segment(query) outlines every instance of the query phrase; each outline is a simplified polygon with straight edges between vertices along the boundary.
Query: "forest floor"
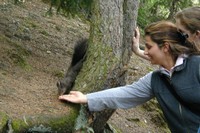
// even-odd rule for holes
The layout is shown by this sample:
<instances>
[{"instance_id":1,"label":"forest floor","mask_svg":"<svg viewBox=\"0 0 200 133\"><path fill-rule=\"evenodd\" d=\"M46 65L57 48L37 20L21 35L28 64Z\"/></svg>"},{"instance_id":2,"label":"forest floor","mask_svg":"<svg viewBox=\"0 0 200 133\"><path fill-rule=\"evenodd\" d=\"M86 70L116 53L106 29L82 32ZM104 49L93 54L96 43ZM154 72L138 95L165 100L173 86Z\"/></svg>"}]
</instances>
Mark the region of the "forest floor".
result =
<instances>
[{"instance_id":1,"label":"forest floor","mask_svg":"<svg viewBox=\"0 0 200 133\"><path fill-rule=\"evenodd\" d=\"M11 117L19 117L22 115L31 115L35 113L44 113L48 115L65 113L67 110L60 109L58 102L56 83L58 81L60 73L65 73L69 65L71 58L75 42L82 38L89 36L89 25L76 18L67 18L60 15L56 15L55 10L53 16L46 15L50 5L44 3L39 0L28 0L24 3L15 6L11 0L1 0L0 3L0 79L0 110L6 111L4 112ZM161 111L157 108L157 104L155 100L151 100L148 104L141 105L133 109L124 110L118 109L109 120L109 123L120 132L125 133L167 133L166 125L162 118ZM148 72L154 69L148 62L134 55L133 55L129 64L129 68L127 76L127 84L137 80Z\"/></svg>"}]
</instances>

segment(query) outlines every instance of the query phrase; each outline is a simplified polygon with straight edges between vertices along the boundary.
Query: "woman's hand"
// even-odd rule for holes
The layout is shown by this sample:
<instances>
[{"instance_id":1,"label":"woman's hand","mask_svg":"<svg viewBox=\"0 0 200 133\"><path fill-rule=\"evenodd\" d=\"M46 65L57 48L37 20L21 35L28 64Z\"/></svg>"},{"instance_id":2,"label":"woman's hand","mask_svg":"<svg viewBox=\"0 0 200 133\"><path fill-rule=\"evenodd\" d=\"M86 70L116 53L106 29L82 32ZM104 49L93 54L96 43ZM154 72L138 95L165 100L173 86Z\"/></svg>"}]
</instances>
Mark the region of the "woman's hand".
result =
<instances>
[{"instance_id":1,"label":"woman's hand","mask_svg":"<svg viewBox=\"0 0 200 133\"><path fill-rule=\"evenodd\" d=\"M140 49L139 44L140 40L139 42L140 38L140 34L138 26L134 31L133 35L135 32L135 36L133 37L132 46L132 51L137 55L142 58L146 59L147 60L151 60L149 58L145 53L145 51Z\"/></svg>"},{"instance_id":2,"label":"woman's hand","mask_svg":"<svg viewBox=\"0 0 200 133\"><path fill-rule=\"evenodd\" d=\"M86 94L85 96L82 92L78 91L70 91L70 93L66 95L62 95L58 97L60 98L58 99L63 100L74 103L87 103L87 99Z\"/></svg>"},{"instance_id":3,"label":"woman's hand","mask_svg":"<svg viewBox=\"0 0 200 133\"><path fill-rule=\"evenodd\" d=\"M136 36L133 37L133 40L132 43L133 41L132 46L132 51L136 54L140 52L139 44L140 34L138 26L134 31L134 33L132 33Z\"/></svg>"}]
</instances>

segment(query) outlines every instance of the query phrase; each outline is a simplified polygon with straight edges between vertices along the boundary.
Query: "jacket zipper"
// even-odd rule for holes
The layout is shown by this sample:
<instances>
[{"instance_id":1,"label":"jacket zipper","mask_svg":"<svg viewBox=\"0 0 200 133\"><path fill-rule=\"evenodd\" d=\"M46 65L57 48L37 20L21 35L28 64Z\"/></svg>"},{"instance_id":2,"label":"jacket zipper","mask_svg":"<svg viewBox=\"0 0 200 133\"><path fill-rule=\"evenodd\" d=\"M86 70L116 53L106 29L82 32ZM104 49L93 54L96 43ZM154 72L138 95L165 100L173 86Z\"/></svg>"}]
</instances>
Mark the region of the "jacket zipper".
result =
<instances>
[{"instance_id":1,"label":"jacket zipper","mask_svg":"<svg viewBox=\"0 0 200 133\"><path fill-rule=\"evenodd\" d=\"M178 101L179 105L179 111L181 118L183 121L184 127L186 128L187 132L188 133L189 133L189 131L186 125L185 120L183 116L182 107L181 103ZM170 73L169 78L170 85L172 85L171 81L172 73Z\"/></svg>"},{"instance_id":2,"label":"jacket zipper","mask_svg":"<svg viewBox=\"0 0 200 133\"><path fill-rule=\"evenodd\" d=\"M179 102L179 110L181 117L183 121L184 126L186 129L187 133L189 133L189 131L186 125L185 120L183 116L182 110L182 106Z\"/></svg>"}]
</instances>

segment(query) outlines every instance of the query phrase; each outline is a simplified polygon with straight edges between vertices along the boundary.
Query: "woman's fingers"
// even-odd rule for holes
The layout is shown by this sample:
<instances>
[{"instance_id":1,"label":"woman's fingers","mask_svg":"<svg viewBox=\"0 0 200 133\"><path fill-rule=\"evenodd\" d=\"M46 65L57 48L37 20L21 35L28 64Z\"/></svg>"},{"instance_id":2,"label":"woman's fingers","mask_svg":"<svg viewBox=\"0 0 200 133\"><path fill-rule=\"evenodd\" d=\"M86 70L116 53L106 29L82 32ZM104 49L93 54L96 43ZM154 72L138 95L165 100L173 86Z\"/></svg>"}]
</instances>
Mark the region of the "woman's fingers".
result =
<instances>
[{"instance_id":1,"label":"woman's fingers","mask_svg":"<svg viewBox=\"0 0 200 133\"><path fill-rule=\"evenodd\" d=\"M134 29L135 36L134 34L134 38L139 39L140 37L140 32L138 27L136 27L135 31Z\"/></svg>"},{"instance_id":2,"label":"woman's fingers","mask_svg":"<svg viewBox=\"0 0 200 133\"><path fill-rule=\"evenodd\" d=\"M87 101L86 94L85 96L82 92L76 91L69 91L71 92L67 95L65 95L59 96L60 101L61 100L65 100L73 103L87 103Z\"/></svg>"},{"instance_id":3,"label":"woman's fingers","mask_svg":"<svg viewBox=\"0 0 200 133\"><path fill-rule=\"evenodd\" d=\"M137 26L135 30L134 29L135 35L133 36L132 47L132 51L137 54L137 52L138 54L140 50L139 47L139 40L140 36L139 29Z\"/></svg>"}]
</instances>

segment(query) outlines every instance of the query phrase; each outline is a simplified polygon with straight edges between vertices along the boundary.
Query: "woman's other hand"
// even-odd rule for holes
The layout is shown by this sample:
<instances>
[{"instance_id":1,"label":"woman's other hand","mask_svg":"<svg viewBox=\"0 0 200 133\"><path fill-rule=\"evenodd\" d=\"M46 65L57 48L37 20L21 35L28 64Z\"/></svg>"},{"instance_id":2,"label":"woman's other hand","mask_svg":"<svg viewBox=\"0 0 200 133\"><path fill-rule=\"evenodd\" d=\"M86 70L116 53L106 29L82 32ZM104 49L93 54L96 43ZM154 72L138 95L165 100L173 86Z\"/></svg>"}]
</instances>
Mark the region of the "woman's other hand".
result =
<instances>
[{"instance_id":1,"label":"woman's other hand","mask_svg":"<svg viewBox=\"0 0 200 133\"><path fill-rule=\"evenodd\" d=\"M140 49L139 45L140 41L140 32L138 26L134 31L134 33L132 34L134 34L132 42L132 50L134 53L142 58L143 58L147 60L149 60L149 58L145 53L145 51Z\"/></svg>"},{"instance_id":2,"label":"woman's other hand","mask_svg":"<svg viewBox=\"0 0 200 133\"><path fill-rule=\"evenodd\" d=\"M132 44L132 51L136 54L140 52L139 44L140 34L138 26L134 31L133 35L134 33Z\"/></svg>"}]
</instances>

